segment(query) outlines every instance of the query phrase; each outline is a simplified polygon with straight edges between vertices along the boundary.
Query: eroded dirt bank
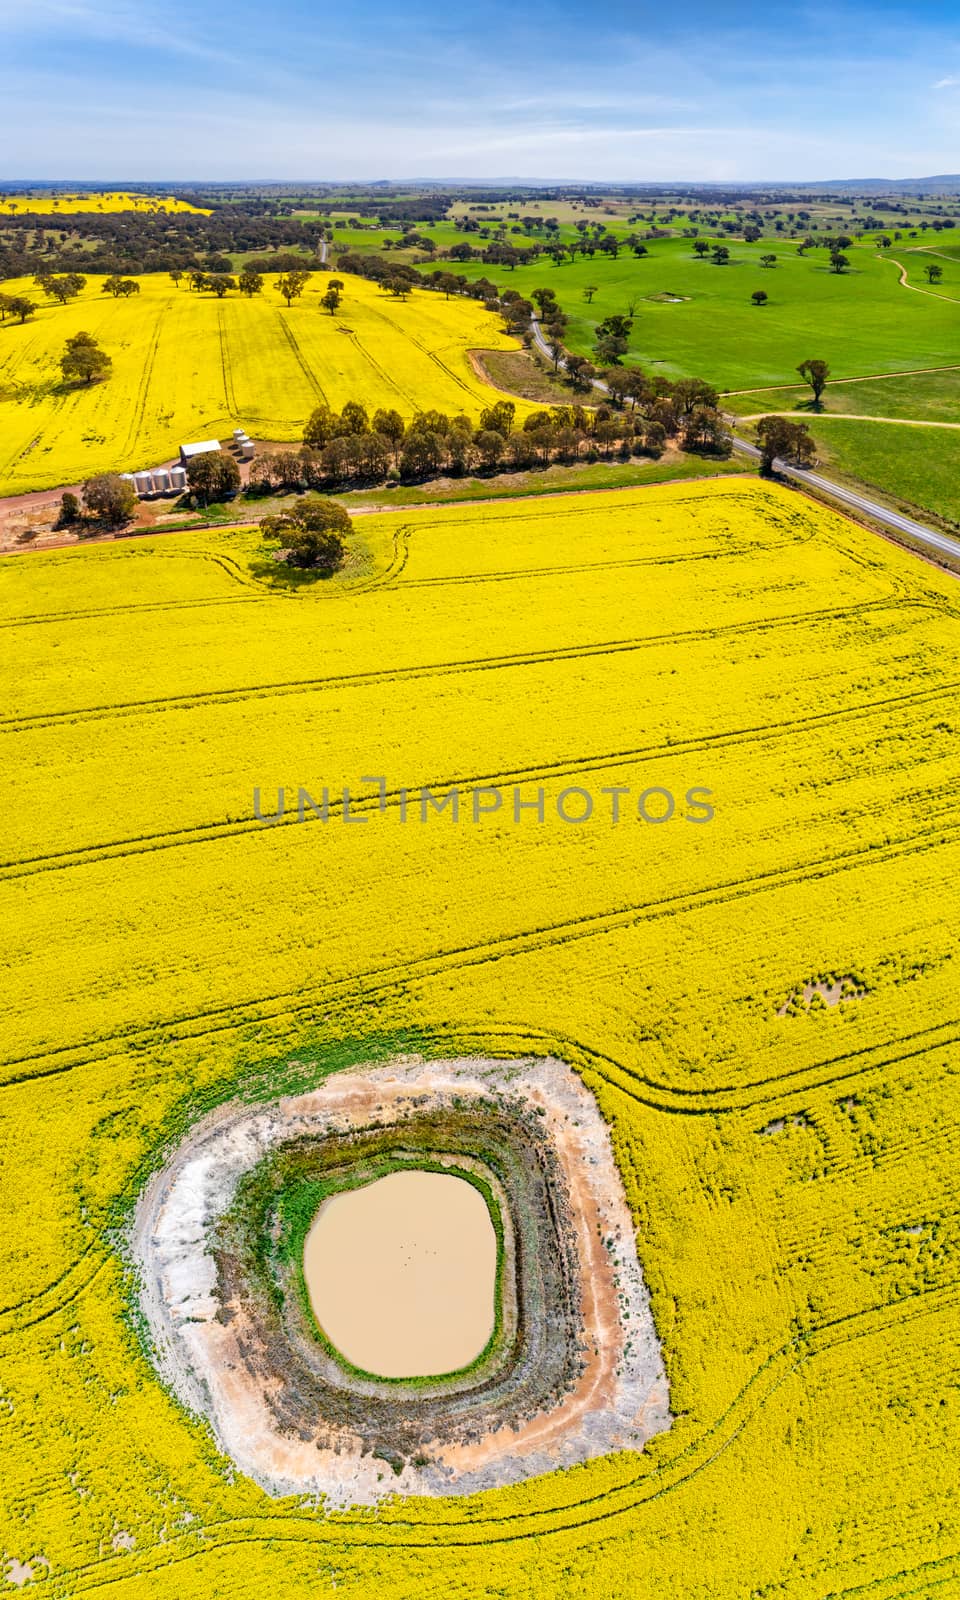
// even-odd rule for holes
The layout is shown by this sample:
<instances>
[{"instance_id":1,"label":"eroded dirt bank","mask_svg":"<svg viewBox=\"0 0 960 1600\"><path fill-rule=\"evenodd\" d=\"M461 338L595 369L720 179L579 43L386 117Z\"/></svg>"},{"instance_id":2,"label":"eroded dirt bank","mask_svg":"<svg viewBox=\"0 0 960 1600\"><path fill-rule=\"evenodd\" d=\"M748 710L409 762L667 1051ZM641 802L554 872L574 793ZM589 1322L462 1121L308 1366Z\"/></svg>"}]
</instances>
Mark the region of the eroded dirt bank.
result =
<instances>
[{"instance_id":1,"label":"eroded dirt bank","mask_svg":"<svg viewBox=\"0 0 960 1600\"><path fill-rule=\"evenodd\" d=\"M131 1241L158 1368L185 1405L210 1419L221 1447L243 1471L273 1493L313 1493L336 1505L371 1503L389 1493L448 1495L494 1487L643 1443L670 1424L667 1387L626 1203L605 1124L593 1099L572 1069L557 1060L403 1060L333 1075L309 1093L256 1108L232 1102L200 1121L145 1190L137 1208ZM234 1202L251 1173L270 1160L323 1158L331 1169L353 1158L358 1145L439 1150L444 1163L488 1170L506 1213L507 1273L503 1339L485 1369L449 1387L388 1386L352 1377L315 1346L292 1293L263 1292L246 1260Z\"/></svg>"}]
</instances>

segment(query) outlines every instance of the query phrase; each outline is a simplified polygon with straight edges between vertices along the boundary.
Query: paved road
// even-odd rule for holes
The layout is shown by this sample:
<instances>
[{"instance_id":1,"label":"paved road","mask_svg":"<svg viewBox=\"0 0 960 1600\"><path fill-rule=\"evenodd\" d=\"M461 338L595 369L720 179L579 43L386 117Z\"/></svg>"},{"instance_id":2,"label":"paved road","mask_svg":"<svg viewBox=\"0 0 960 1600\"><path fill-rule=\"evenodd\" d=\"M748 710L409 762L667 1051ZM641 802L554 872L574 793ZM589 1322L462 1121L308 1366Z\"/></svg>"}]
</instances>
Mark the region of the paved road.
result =
<instances>
[{"instance_id":1,"label":"paved road","mask_svg":"<svg viewBox=\"0 0 960 1600\"><path fill-rule=\"evenodd\" d=\"M941 534L910 517L901 514L814 471L791 466L777 459L774 464L775 470L785 478L813 487L849 509L858 512L894 532L907 534L921 546L937 554L945 554L960 560L960 539ZM759 461L761 451L733 433L734 451ZM552 362L552 358L538 320L534 318L532 324L535 341L543 354ZM594 386L606 392L606 385L597 379Z\"/></svg>"},{"instance_id":2,"label":"paved road","mask_svg":"<svg viewBox=\"0 0 960 1600\"><path fill-rule=\"evenodd\" d=\"M814 471L791 466L777 459L774 464L776 470L784 477L815 488L848 507L897 532L905 533L928 549L960 559L960 540L937 532L912 518L901 514L851 489L844 487ZM760 453L756 447L734 435L734 450L758 461Z\"/></svg>"}]
</instances>

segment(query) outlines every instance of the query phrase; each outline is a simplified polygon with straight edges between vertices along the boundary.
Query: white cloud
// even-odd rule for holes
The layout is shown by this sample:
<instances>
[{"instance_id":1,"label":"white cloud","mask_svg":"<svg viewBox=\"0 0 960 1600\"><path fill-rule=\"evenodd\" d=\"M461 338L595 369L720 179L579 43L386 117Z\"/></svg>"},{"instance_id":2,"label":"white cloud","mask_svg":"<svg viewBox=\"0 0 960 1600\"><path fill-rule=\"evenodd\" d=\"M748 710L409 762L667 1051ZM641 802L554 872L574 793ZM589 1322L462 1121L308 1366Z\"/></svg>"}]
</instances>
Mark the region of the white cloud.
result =
<instances>
[{"instance_id":1,"label":"white cloud","mask_svg":"<svg viewBox=\"0 0 960 1600\"><path fill-rule=\"evenodd\" d=\"M960 87L960 77L956 76L946 76L933 84L934 90L941 90L956 87Z\"/></svg>"},{"instance_id":2,"label":"white cloud","mask_svg":"<svg viewBox=\"0 0 960 1600\"><path fill-rule=\"evenodd\" d=\"M191 58L222 66L237 67L244 64L244 58L208 41L192 37L180 18L169 12L159 12L144 4L131 5L125 0L103 0L97 4L87 4L80 0L31 0L30 7L24 7L19 0L0 0L0 21L9 39L28 39L39 34L56 39L94 41L107 45L122 45Z\"/></svg>"}]
</instances>

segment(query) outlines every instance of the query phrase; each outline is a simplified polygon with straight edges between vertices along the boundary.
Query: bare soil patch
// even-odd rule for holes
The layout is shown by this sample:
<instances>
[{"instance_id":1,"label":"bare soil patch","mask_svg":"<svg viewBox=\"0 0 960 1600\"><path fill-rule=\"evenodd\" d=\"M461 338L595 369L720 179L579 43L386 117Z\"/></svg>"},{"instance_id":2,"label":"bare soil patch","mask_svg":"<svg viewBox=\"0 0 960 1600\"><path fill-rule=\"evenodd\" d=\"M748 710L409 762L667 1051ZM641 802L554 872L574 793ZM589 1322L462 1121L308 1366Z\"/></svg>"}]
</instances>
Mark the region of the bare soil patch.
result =
<instances>
[{"instance_id":1,"label":"bare soil patch","mask_svg":"<svg viewBox=\"0 0 960 1600\"><path fill-rule=\"evenodd\" d=\"M541 368L527 349L515 351L469 351L468 355L475 372L481 380L511 396L549 405L589 404L592 396L578 396L554 374Z\"/></svg>"}]
</instances>

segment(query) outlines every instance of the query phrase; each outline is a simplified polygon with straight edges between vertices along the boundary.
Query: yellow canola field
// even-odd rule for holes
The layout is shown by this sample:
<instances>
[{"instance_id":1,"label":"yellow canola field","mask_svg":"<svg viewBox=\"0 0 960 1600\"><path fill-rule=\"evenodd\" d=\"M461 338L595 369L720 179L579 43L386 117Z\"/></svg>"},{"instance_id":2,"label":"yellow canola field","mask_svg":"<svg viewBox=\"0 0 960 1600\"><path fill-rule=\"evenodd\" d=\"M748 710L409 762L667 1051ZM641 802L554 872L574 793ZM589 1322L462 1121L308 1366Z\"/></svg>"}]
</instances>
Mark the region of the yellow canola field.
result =
<instances>
[{"instance_id":1,"label":"yellow canola field","mask_svg":"<svg viewBox=\"0 0 960 1600\"><path fill-rule=\"evenodd\" d=\"M499 320L473 301L414 290L406 301L393 298L365 279L348 277L342 304L333 317L319 305L327 276L319 271L289 309L269 277L261 295L249 299L234 293L222 300L175 285L166 275L144 275L139 296L117 300L102 293L102 277L90 277L82 295L62 308L45 303L29 323L0 323L0 495L72 484L101 471L148 469L172 458L183 441L228 436L241 425L259 440L297 442L310 413L322 400L339 409L348 399L397 409L408 419L420 409L465 412L473 419L504 396L477 377L467 354L472 348L515 349L517 343L502 332ZM58 362L68 338L82 329L94 335L114 361L109 379L89 387L63 387ZM44 299L29 280L9 281L3 292ZM518 401L519 414L533 409Z\"/></svg>"},{"instance_id":2,"label":"yellow canola field","mask_svg":"<svg viewBox=\"0 0 960 1600\"><path fill-rule=\"evenodd\" d=\"M953 1483L960 1444L960 1241L955 1188L960 1100L956 711L960 650L956 581L793 492L734 480L357 518L354 559L343 579L294 591L269 574L252 532L188 534L0 562L0 632L7 639L0 888L5 1023L0 1081L3 1225L18 1247L0 1259L1 1550L10 1574L29 1569L55 1599L108 1592L120 1600L336 1596L675 1597L703 1599L943 1596L960 1591L960 1512ZM341 1513L266 1495L219 1456L209 1434L166 1395L139 1340L122 1253L123 1218L164 1141L237 1092L268 1099L386 1051L559 1054L582 1072L610 1124L670 1382L673 1425L647 1447L482 1495ZM422 789L460 792L460 820L421 807ZM296 820L297 787L330 799L329 819ZM676 797L669 821L637 820L640 793ZM268 815L285 789L285 816L269 827L253 816L254 785ZM711 791L713 821L694 822L693 786ZM544 816L512 809L544 789Z\"/></svg>"},{"instance_id":3,"label":"yellow canola field","mask_svg":"<svg viewBox=\"0 0 960 1600\"><path fill-rule=\"evenodd\" d=\"M212 215L208 209L200 208L180 199L127 192L94 192L63 194L44 193L39 195L20 193L0 194L0 215L73 215L126 212Z\"/></svg>"}]
</instances>

